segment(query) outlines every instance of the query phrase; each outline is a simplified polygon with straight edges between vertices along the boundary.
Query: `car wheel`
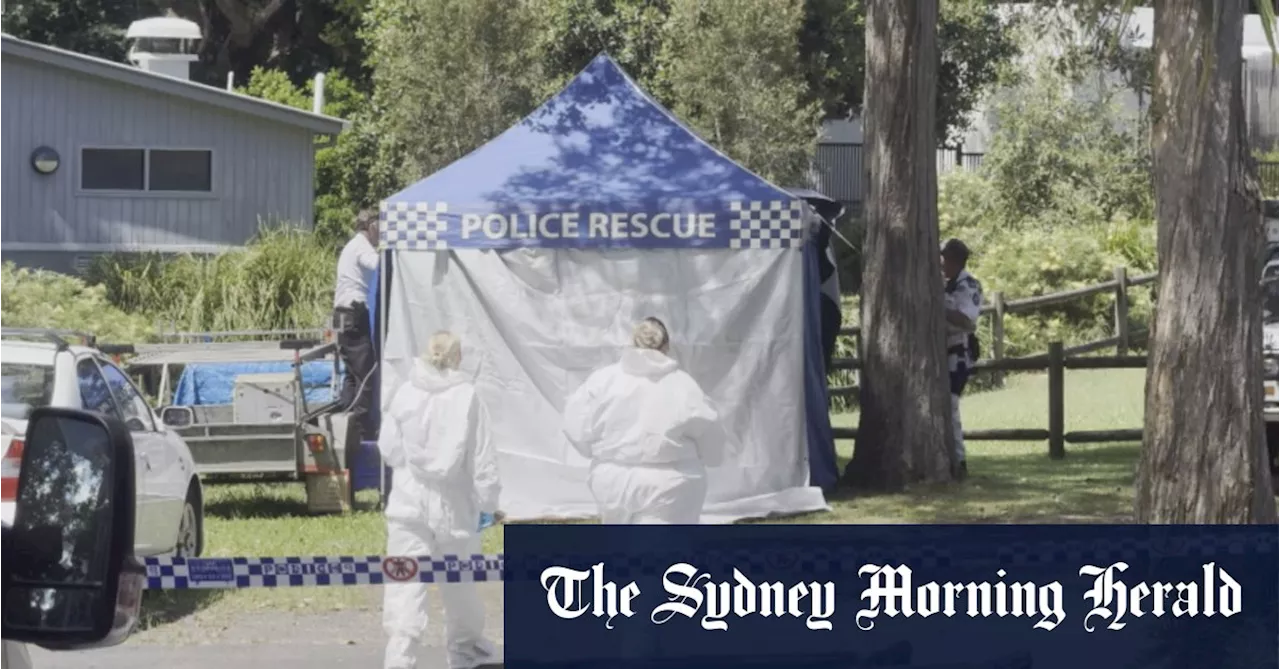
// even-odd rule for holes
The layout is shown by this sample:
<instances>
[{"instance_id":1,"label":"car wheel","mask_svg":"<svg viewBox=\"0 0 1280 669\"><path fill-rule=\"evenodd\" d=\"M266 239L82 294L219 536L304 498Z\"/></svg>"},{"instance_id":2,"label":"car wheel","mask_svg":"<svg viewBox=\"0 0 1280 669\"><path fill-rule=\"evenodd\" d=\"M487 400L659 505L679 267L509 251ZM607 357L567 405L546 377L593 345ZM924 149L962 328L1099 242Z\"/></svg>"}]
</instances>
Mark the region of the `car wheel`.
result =
<instances>
[{"instance_id":1,"label":"car wheel","mask_svg":"<svg viewBox=\"0 0 1280 669\"><path fill-rule=\"evenodd\" d=\"M189 489L183 508L175 544L175 557L199 557L203 549L203 527L202 506L197 486L193 484Z\"/></svg>"}]
</instances>

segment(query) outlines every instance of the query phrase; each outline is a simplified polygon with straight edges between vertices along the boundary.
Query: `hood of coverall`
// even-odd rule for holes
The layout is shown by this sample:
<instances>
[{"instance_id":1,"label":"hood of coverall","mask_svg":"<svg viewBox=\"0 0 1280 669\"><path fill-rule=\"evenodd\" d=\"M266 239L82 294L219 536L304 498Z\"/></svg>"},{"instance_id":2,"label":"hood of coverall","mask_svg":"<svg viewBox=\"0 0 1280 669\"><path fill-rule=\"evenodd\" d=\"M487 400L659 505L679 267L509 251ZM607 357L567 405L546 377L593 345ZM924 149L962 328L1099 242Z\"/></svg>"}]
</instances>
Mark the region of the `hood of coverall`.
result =
<instances>
[{"instance_id":1,"label":"hood of coverall","mask_svg":"<svg viewBox=\"0 0 1280 669\"><path fill-rule=\"evenodd\" d=\"M621 368L627 374L655 379L660 378L674 371L679 367L676 361L659 351L651 349L630 348L624 351L620 362Z\"/></svg>"},{"instance_id":2,"label":"hood of coverall","mask_svg":"<svg viewBox=\"0 0 1280 669\"><path fill-rule=\"evenodd\" d=\"M415 387L427 393L437 393L467 381L467 377L458 370L439 370L421 359L415 361L414 368L410 380Z\"/></svg>"}]
</instances>

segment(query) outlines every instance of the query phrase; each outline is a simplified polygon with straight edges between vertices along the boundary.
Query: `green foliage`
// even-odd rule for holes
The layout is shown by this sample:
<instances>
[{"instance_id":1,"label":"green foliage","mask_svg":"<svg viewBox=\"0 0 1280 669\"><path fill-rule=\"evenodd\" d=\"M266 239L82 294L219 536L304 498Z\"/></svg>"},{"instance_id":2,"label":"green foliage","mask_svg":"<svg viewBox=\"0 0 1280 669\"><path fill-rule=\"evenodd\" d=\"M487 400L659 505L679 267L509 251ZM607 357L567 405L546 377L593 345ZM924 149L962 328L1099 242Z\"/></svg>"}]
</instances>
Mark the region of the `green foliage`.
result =
<instances>
[{"instance_id":1,"label":"green foliage","mask_svg":"<svg viewBox=\"0 0 1280 669\"><path fill-rule=\"evenodd\" d=\"M198 60L192 67L193 79L214 86L223 86L228 72L235 72L237 81L245 81L256 66L284 71L294 82L303 82L319 71L338 71L364 89L369 81L363 63L363 46L357 31L369 0L308 0L304 2L265 2L258 0L135 0L22 0L4 4L4 32L21 38L119 62L126 58L125 31L132 21L153 16L174 15L196 22L205 34L197 47Z\"/></svg>"},{"instance_id":2,"label":"green foliage","mask_svg":"<svg viewBox=\"0 0 1280 669\"><path fill-rule=\"evenodd\" d=\"M938 26L938 44L940 56L937 86L937 134L943 144L969 127L966 115L996 82L1000 72L1020 51L1011 22L1000 20L994 3L983 0L941 0ZM820 101L826 117L846 117L861 109L865 71L865 3L842 0L806 0L800 43L805 75L813 99Z\"/></svg>"},{"instance_id":3,"label":"green foliage","mask_svg":"<svg viewBox=\"0 0 1280 669\"><path fill-rule=\"evenodd\" d=\"M1025 79L995 96L992 109L996 122L990 149L983 158L982 173L993 182L993 201L982 204L1007 227L1016 227L1048 217L1058 218L1057 224L1109 221L1115 216L1150 219L1154 209L1151 182L1151 157L1143 119L1135 113L1126 114L1113 102L1117 87L1100 86L1090 89L1074 86L1070 78L1057 72L1050 62L1042 60Z\"/></svg>"},{"instance_id":4,"label":"green foliage","mask_svg":"<svg viewBox=\"0 0 1280 669\"><path fill-rule=\"evenodd\" d=\"M980 279L989 300L997 290L1012 299L1052 294L1097 284L1114 279L1114 268L1124 266L1134 276L1155 271L1155 226L1152 222L1141 223L1120 221L1107 226L1076 226L1052 230L1026 229L1000 236L971 260L970 271ZM1030 311L1007 315L1005 321L1006 355L1015 356L1043 353L1051 341L1063 341L1067 346L1114 336L1114 293L1108 292ZM1153 302L1150 285L1129 289L1130 328L1136 330L1148 325Z\"/></svg>"},{"instance_id":5,"label":"green foliage","mask_svg":"<svg viewBox=\"0 0 1280 669\"><path fill-rule=\"evenodd\" d=\"M766 178L784 184L802 183L815 149L821 110L816 102L805 103L806 87L798 62L798 36L803 14L800 0L743 0L708 3L697 0L674 0L660 59L660 89L670 92L673 112L732 158Z\"/></svg>"},{"instance_id":6,"label":"green foliage","mask_svg":"<svg viewBox=\"0 0 1280 669\"><path fill-rule=\"evenodd\" d=\"M116 0L23 0L5 3L3 11L3 32L15 37L123 63L126 53L124 35L128 24L133 18L134 7Z\"/></svg>"},{"instance_id":7,"label":"green foliage","mask_svg":"<svg viewBox=\"0 0 1280 669\"><path fill-rule=\"evenodd\" d=\"M539 61L544 80L538 87L538 99L550 97L561 88L596 55L605 51L635 79L643 85L650 86L660 70L658 58L671 5L668 0L535 0L534 4L539 23L534 51Z\"/></svg>"},{"instance_id":8,"label":"green foliage","mask_svg":"<svg viewBox=\"0 0 1280 669\"><path fill-rule=\"evenodd\" d=\"M530 54L538 18L529 3L504 0L372 0L366 19L365 35L373 77L380 160L392 162L387 168L399 183L408 183L432 174L500 134L535 107L535 90L541 90L537 64Z\"/></svg>"},{"instance_id":9,"label":"green foliage","mask_svg":"<svg viewBox=\"0 0 1280 669\"><path fill-rule=\"evenodd\" d=\"M1256 151L1255 156L1258 166L1258 174L1260 181L1260 189L1264 198L1277 198L1280 191L1280 168L1280 149L1273 149L1272 151L1264 153Z\"/></svg>"},{"instance_id":10,"label":"green foliage","mask_svg":"<svg viewBox=\"0 0 1280 669\"><path fill-rule=\"evenodd\" d=\"M378 144L369 140L373 136L369 112L370 100L353 82L337 71L327 74L324 87L325 97L323 112L327 115L352 121L352 126L335 139L326 137L317 138L315 201L315 230L321 243L337 246L350 237L355 216L361 208L369 206L389 191L379 193L369 187L369 174L374 173ZM308 81L303 87L295 86L284 71L255 68L247 85L239 92L300 109L312 110L315 81Z\"/></svg>"},{"instance_id":11,"label":"green foliage","mask_svg":"<svg viewBox=\"0 0 1280 669\"><path fill-rule=\"evenodd\" d=\"M104 341L123 342L150 341L153 337L154 329L145 317L123 311L109 302L106 287L91 285L77 278L48 271L21 269L6 261L0 271L0 312L3 312L5 325L11 327L40 327L81 330L96 334Z\"/></svg>"},{"instance_id":12,"label":"green foliage","mask_svg":"<svg viewBox=\"0 0 1280 669\"><path fill-rule=\"evenodd\" d=\"M300 329L320 327L332 307L332 283L336 270L336 256L332 247L312 233L292 227L262 228L258 237L244 248L210 256L182 255L168 258L159 254L121 254L100 257L90 269L89 279L113 305L130 313L145 315L147 322L159 322L164 328L188 331L215 331L261 329Z\"/></svg>"}]
</instances>

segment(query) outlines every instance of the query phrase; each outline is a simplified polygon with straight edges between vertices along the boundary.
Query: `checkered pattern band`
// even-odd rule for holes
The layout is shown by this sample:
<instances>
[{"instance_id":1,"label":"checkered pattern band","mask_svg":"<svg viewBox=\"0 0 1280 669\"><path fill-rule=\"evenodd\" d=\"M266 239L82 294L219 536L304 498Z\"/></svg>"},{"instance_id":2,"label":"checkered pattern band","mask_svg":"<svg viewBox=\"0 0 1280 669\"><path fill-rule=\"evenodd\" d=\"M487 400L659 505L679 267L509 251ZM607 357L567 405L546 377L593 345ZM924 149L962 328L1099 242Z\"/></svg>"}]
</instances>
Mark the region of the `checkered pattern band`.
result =
<instances>
[{"instance_id":1,"label":"checkered pattern band","mask_svg":"<svg viewBox=\"0 0 1280 669\"><path fill-rule=\"evenodd\" d=\"M448 212L448 206L445 202L429 203L425 202L411 203L404 202L390 203L383 202L380 208L380 233L381 247L404 250L443 250L448 248L447 241L443 237L449 223L440 215Z\"/></svg>"},{"instance_id":2,"label":"checkered pattern band","mask_svg":"<svg viewBox=\"0 0 1280 669\"><path fill-rule=\"evenodd\" d=\"M730 210L734 213L729 225L733 235L730 240L730 249L768 249L798 247L802 244L804 219L801 200L776 200L772 201L730 201Z\"/></svg>"},{"instance_id":3,"label":"checkered pattern band","mask_svg":"<svg viewBox=\"0 0 1280 669\"><path fill-rule=\"evenodd\" d=\"M971 544L958 537L954 544L904 546L892 545L809 547L794 549L763 547L725 548L698 547L697 551L587 556L564 554L521 556L506 565L505 580L539 580L542 570L554 564L582 570L604 560L607 575L618 580L660 577L672 564L685 562L710 573L728 573L735 568L746 574L786 571L796 574L822 576L855 575L863 565L908 566L913 570L944 571L954 569L1023 572L1050 569L1059 572L1068 565L1072 573L1086 563L1105 567L1120 561L1132 565L1169 558L1211 558L1230 555L1275 553L1279 539L1275 535L1252 539L1240 537L1204 537L1192 539L1139 539L1012 543L993 548L990 544Z\"/></svg>"},{"instance_id":4,"label":"checkered pattern band","mask_svg":"<svg viewBox=\"0 0 1280 669\"><path fill-rule=\"evenodd\" d=\"M378 556L354 557L215 558L145 558L147 589L158 590L218 588L259 588L346 585L378 585L401 582L442 583L503 581L504 556L490 555L422 557Z\"/></svg>"}]
</instances>

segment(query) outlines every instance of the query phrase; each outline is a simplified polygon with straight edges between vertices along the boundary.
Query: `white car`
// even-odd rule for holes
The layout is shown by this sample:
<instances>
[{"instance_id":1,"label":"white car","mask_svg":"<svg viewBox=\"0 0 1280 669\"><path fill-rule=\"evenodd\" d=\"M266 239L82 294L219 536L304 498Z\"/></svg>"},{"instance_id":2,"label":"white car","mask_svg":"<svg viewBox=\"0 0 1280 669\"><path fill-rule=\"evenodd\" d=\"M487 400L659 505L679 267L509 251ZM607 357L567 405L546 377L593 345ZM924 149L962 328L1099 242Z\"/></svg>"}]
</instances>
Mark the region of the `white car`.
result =
<instances>
[{"instance_id":1,"label":"white car","mask_svg":"<svg viewBox=\"0 0 1280 669\"><path fill-rule=\"evenodd\" d=\"M141 557L161 555L196 557L203 551L203 493L190 450L181 437L162 423L128 376L101 352L92 347L71 345L54 332L46 332L43 341L9 338L11 334L28 338L42 333L5 331L0 358L0 381L3 399L0 408L0 474L0 513L4 525L12 525L28 415L35 407L48 406L84 409L116 417L130 429L134 447L136 479L135 555ZM4 669L28 669L32 666L26 644L4 640L0 647Z\"/></svg>"},{"instance_id":2,"label":"white car","mask_svg":"<svg viewBox=\"0 0 1280 669\"><path fill-rule=\"evenodd\" d=\"M173 555L184 557L199 557L203 548L203 492L189 448L180 436L163 424L127 375L96 348L68 344L52 334L44 342L13 338L6 331L0 362L4 399L0 416L0 447L3 453L0 510L5 525L12 525L27 417L32 409L42 406L76 408L103 413L117 418L131 430L134 446L137 497L135 533L135 556Z\"/></svg>"}]
</instances>

